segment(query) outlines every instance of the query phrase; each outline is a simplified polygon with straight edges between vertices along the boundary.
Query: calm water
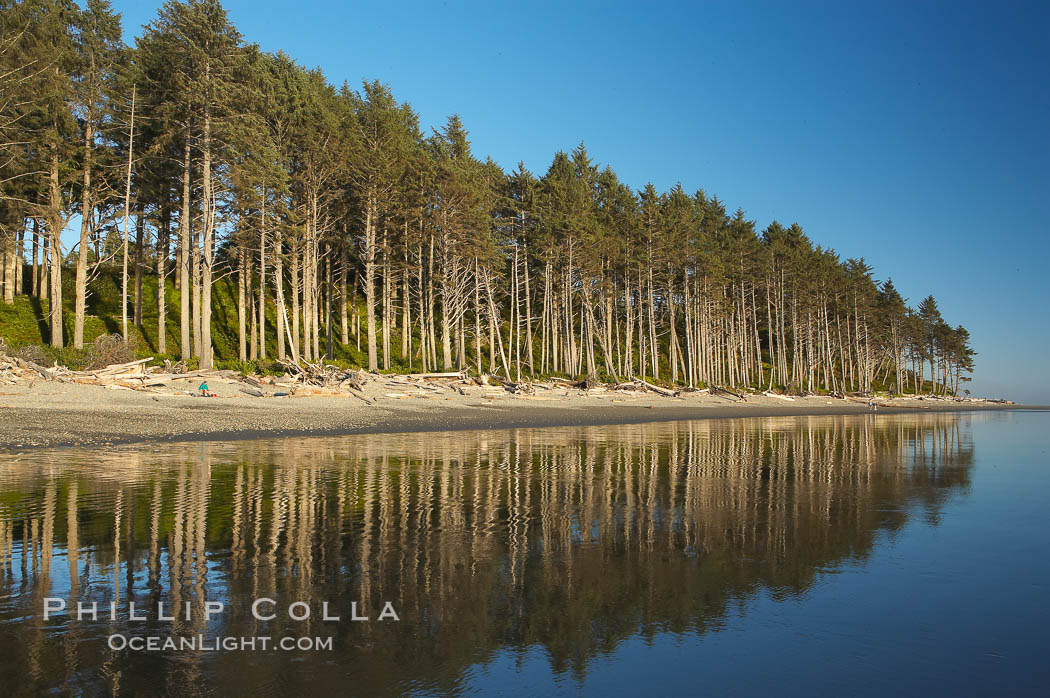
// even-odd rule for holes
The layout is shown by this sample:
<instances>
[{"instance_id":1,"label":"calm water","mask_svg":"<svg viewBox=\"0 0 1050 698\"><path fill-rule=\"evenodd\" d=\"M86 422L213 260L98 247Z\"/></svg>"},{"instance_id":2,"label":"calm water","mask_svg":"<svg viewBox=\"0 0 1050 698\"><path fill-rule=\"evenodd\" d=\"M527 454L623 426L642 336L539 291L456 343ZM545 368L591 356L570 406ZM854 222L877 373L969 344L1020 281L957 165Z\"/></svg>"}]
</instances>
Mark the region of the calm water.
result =
<instances>
[{"instance_id":1,"label":"calm water","mask_svg":"<svg viewBox=\"0 0 1050 698\"><path fill-rule=\"evenodd\" d=\"M585 428L279 440L43 452L0 456L0 695L37 692L270 694L623 693L951 694L1040 693L1048 682L1050 545L1049 412L734 420ZM293 648L214 649L216 638L290 640ZM204 649L131 649L131 641L200 642ZM99 618L76 615L77 603L98 603ZM378 619L387 602L400 619ZM323 620L323 601L340 621ZM68 607L42 618L46 604Z\"/></svg>"}]
</instances>

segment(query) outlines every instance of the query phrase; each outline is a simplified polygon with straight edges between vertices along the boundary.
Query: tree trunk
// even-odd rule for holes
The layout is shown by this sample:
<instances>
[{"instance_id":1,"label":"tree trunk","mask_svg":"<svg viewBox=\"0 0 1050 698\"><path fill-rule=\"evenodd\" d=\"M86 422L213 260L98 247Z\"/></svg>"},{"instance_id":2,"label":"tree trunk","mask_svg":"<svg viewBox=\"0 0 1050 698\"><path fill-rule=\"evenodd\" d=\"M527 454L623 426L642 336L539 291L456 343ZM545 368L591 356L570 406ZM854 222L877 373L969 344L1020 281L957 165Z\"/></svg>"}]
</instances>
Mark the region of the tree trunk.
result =
<instances>
[{"instance_id":1,"label":"tree trunk","mask_svg":"<svg viewBox=\"0 0 1050 698\"><path fill-rule=\"evenodd\" d=\"M452 271L449 267L452 262L448 257L447 244L442 244L441 254L442 258L441 271L441 315L442 365L444 371L452 371L451 341L451 326L450 283L449 279Z\"/></svg>"},{"instance_id":2,"label":"tree trunk","mask_svg":"<svg viewBox=\"0 0 1050 698\"><path fill-rule=\"evenodd\" d=\"M134 274L134 283L135 293L133 311L134 325L141 327L142 323L142 291L143 275L145 223L143 207L140 203L136 224L136 238L134 254L135 269Z\"/></svg>"},{"instance_id":3,"label":"tree trunk","mask_svg":"<svg viewBox=\"0 0 1050 698\"><path fill-rule=\"evenodd\" d=\"M254 301L252 282L252 274L249 267L246 280L246 303L248 318L249 329L248 340L248 360L253 361L258 361L258 331L259 333L257 307ZM250 260L250 254L245 250L245 254Z\"/></svg>"},{"instance_id":4,"label":"tree trunk","mask_svg":"<svg viewBox=\"0 0 1050 698\"><path fill-rule=\"evenodd\" d=\"M258 335L258 349L257 353L258 359L262 361L266 361L266 314L265 309L266 269L266 188L263 186L260 209L259 236L259 279L257 315Z\"/></svg>"},{"instance_id":5,"label":"tree trunk","mask_svg":"<svg viewBox=\"0 0 1050 698\"><path fill-rule=\"evenodd\" d=\"M314 360L320 359L320 315L321 311L320 298L321 287L317 280L321 269L319 251L319 240L316 195L313 200L313 220L310 253L311 305L313 341L312 354Z\"/></svg>"},{"instance_id":6,"label":"tree trunk","mask_svg":"<svg viewBox=\"0 0 1050 698\"><path fill-rule=\"evenodd\" d=\"M124 209L123 259L121 304L122 310L122 331L124 342L128 341L127 297L128 293L128 246L130 207L131 179L132 173L135 103L135 86L133 85L129 131L129 147L127 164Z\"/></svg>"},{"instance_id":7,"label":"tree trunk","mask_svg":"<svg viewBox=\"0 0 1050 698\"><path fill-rule=\"evenodd\" d=\"M290 336L291 341L294 346L292 350L293 356L298 356L301 348L300 337L300 303L299 299L300 277L300 265L299 242L293 238L290 254L291 260L291 269L290 288L292 295L292 302Z\"/></svg>"},{"instance_id":8,"label":"tree trunk","mask_svg":"<svg viewBox=\"0 0 1050 698\"><path fill-rule=\"evenodd\" d=\"M247 359L246 314L246 254L242 247L237 253L238 263L238 301L237 308L238 342L239 360L244 363Z\"/></svg>"},{"instance_id":9,"label":"tree trunk","mask_svg":"<svg viewBox=\"0 0 1050 698\"><path fill-rule=\"evenodd\" d=\"M310 318L311 290L310 273L310 225L308 219L306 227L303 243L298 250L300 254L296 258L301 296L300 314L297 318L297 322L301 320L302 324L302 330L300 335L301 343L299 349L304 359L308 362L311 358L312 336Z\"/></svg>"},{"instance_id":10,"label":"tree trunk","mask_svg":"<svg viewBox=\"0 0 1050 698\"><path fill-rule=\"evenodd\" d=\"M179 224L179 255L178 274L180 290L180 348L182 360L186 360L192 357L190 303L191 296L190 281L190 260L191 222L190 218L191 202L191 149L189 131L187 127L183 158L182 197Z\"/></svg>"},{"instance_id":11,"label":"tree trunk","mask_svg":"<svg viewBox=\"0 0 1050 698\"><path fill-rule=\"evenodd\" d=\"M3 262L0 266L3 282L3 299L6 304L13 304L18 287L16 268L20 264L17 253L17 239L15 231L11 231L8 236L0 237L0 247L2 247L2 258Z\"/></svg>"},{"instance_id":12,"label":"tree trunk","mask_svg":"<svg viewBox=\"0 0 1050 698\"><path fill-rule=\"evenodd\" d=\"M157 330L157 351L161 354L167 353L166 340L166 267L169 250L170 224L170 209L166 203L162 213L161 227L158 232L156 272L157 278L157 287L156 298L158 315Z\"/></svg>"},{"instance_id":13,"label":"tree trunk","mask_svg":"<svg viewBox=\"0 0 1050 698\"><path fill-rule=\"evenodd\" d=\"M382 336L383 368L388 371L390 367L391 298L391 286L390 277L391 273L388 237L388 226L384 225L383 237L382 298Z\"/></svg>"},{"instance_id":14,"label":"tree trunk","mask_svg":"<svg viewBox=\"0 0 1050 698\"><path fill-rule=\"evenodd\" d=\"M510 374L507 356L505 351L501 333L498 326L498 316L493 298L492 288L487 269L484 272L489 311L492 322L491 326L493 327L503 370L504 378L510 382Z\"/></svg>"},{"instance_id":15,"label":"tree trunk","mask_svg":"<svg viewBox=\"0 0 1050 698\"><path fill-rule=\"evenodd\" d=\"M416 294L418 299L415 305L415 323L419 330L419 342L413 349L413 342L410 338L409 346L411 353L410 359L414 359L417 355L420 359L420 369L428 363L427 355L428 341L426 325L427 318L426 297L424 278L424 246L420 241L415 248L418 261L414 273L406 268L406 274L410 276L410 280L416 287ZM411 254L406 251L406 260L411 259Z\"/></svg>"},{"instance_id":16,"label":"tree trunk","mask_svg":"<svg viewBox=\"0 0 1050 698\"><path fill-rule=\"evenodd\" d=\"M370 194L366 207L364 262L365 272L364 286L366 307L367 344L368 356L368 370L375 373L378 369L375 308L375 261L376 249L375 220L376 214L374 196Z\"/></svg>"},{"instance_id":17,"label":"tree trunk","mask_svg":"<svg viewBox=\"0 0 1050 698\"><path fill-rule=\"evenodd\" d=\"M405 266L402 271L402 344L401 351L402 359L408 362L410 368L412 364L413 343L411 331L412 325L411 310L410 277L408 265L408 251L406 245L405 256ZM405 232L407 237L407 225Z\"/></svg>"},{"instance_id":18,"label":"tree trunk","mask_svg":"<svg viewBox=\"0 0 1050 698\"><path fill-rule=\"evenodd\" d=\"M286 338L295 364L299 362L299 356L297 344L297 340L290 335L289 324L283 289L284 285L282 274L282 258L280 254L281 237L279 228L277 229L275 244L275 282L279 338L278 345L278 357L284 360L284 342ZM283 328L285 334L279 334Z\"/></svg>"},{"instance_id":19,"label":"tree trunk","mask_svg":"<svg viewBox=\"0 0 1050 698\"><path fill-rule=\"evenodd\" d=\"M24 295L26 292L24 281L24 264L25 246L24 242L26 231L26 223L24 217L20 222L18 228L16 246L15 277L15 295Z\"/></svg>"},{"instance_id":20,"label":"tree trunk","mask_svg":"<svg viewBox=\"0 0 1050 698\"><path fill-rule=\"evenodd\" d=\"M90 239L93 204L92 199L92 179L93 135L92 120L90 116L85 120L84 133L84 150L83 179L81 197L81 226L75 280L75 313L73 345L75 349L82 349L84 344L84 326L86 310L88 248Z\"/></svg>"},{"instance_id":21,"label":"tree trunk","mask_svg":"<svg viewBox=\"0 0 1050 698\"><path fill-rule=\"evenodd\" d=\"M348 345L350 341L347 310L348 308L348 286L347 282L348 268L347 252L343 251L340 267L339 281L340 287L340 296L338 312L339 313L341 330L341 341L343 345Z\"/></svg>"},{"instance_id":22,"label":"tree trunk","mask_svg":"<svg viewBox=\"0 0 1050 698\"><path fill-rule=\"evenodd\" d=\"M527 358L529 373L535 374L534 355L532 328L532 317L531 302L530 279L527 248L523 246L523 252L525 257L524 264L524 293L525 297L526 343Z\"/></svg>"},{"instance_id":23,"label":"tree trunk","mask_svg":"<svg viewBox=\"0 0 1050 698\"><path fill-rule=\"evenodd\" d=\"M478 260L475 256L474 265L474 298L475 340L475 353L476 369L479 375L484 374L482 359L482 329L481 324L482 310L480 302L480 288L479 265Z\"/></svg>"},{"instance_id":24,"label":"tree trunk","mask_svg":"<svg viewBox=\"0 0 1050 698\"><path fill-rule=\"evenodd\" d=\"M434 282L435 242L432 232L429 237L429 244L426 279L427 289L427 330L430 341L430 365L432 368L437 366L436 330L435 325L435 293Z\"/></svg>"},{"instance_id":25,"label":"tree trunk","mask_svg":"<svg viewBox=\"0 0 1050 698\"><path fill-rule=\"evenodd\" d=\"M62 282L61 276L62 266L61 243L62 216L61 209L61 196L59 186L59 167L57 146L52 143L50 155L49 189L50 193L49 209L50 275L49 313L50 321L50 342L52 347L63 348L63 327Z\"/></svg>"},{"instance_id":26,"label":"tree trunk","mask_svg":"<svg viewBox=\"0 0 1050 698\"><path fill-rule=\"evenodd\" d=\"M40 231L39 218L33 217L32 248L31 283L31 294L36 297L40 296L41 283L40 266L38 259L41 246L40 242L41 236Z\"/></svg>"},{"instance_id":27,"label":"tree trunk","mask_svg":"<svg viewBox=\"0 0 1050 698\"><path fill-rule=\"evenodd\" d=\"M333 353L334 349L333 342L332 313L332 256L329 250L325 255L325 319L326 341L326 358L330 360L333 359Z\"/></svg>"},{"instance_id":28,"label":"tree trunk","mask_svg":"<svg viewBox=\"0 0 1050 698\"><path fill-rule=\"evenodd\" d=\"M276 329L277 337L277 354L279 360L285 360L286 354L285 336L286 332L286 316L284 312L283 289L283 269L282 234L279 227L275 227L272 257L274 261L274 280L275 296L279 298L281 307L276 314L277 325Z\"/></svg>"},{"instance_id":29,"label":"tree trunk","mask_svg":"<svg viewBox=\"0 0 1050 698\"><path fill-rule=\"evenodd\" d=\"M202 369L211 369L213 365L213 352L211 336L211 315L213 271L215 239L215 202L212 187L212 167L210 107L206 98L202 139L202 187L204 220L202 280L201 289L201 340L200 365ZM206 65L206 79L210 74L210 66Z\"/></svg>"}]
</instances>

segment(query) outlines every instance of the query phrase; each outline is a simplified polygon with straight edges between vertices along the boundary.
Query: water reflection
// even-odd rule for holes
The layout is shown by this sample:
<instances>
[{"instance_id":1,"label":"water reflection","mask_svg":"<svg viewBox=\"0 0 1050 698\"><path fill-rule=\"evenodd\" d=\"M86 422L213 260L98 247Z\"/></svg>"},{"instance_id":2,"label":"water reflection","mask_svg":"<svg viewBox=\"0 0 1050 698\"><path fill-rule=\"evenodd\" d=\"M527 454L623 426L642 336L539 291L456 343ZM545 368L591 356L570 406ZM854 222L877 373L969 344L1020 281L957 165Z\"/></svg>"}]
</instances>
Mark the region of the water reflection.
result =
<instances>
[{"instance_id":1,"label":"water reflection","mask_svg":"<svg viewBox=\"0 0 1050 698\"><path fill-rule=\"evenodd\" d=\"M56 451L1 457L0 472L0 686L122 692L203 691L205 679L216 693L341 690L352 684L356 692L445 691L460 688L466 668L503 651L543 647L555 672L585 673L589 661L633 634L704 633L722 628L728 611L766 588L778 599L808 592L818 574L867 556L883 531L894 531L915 515L934 521L947 498L968 484L973 449L968 416L920 415L899 417L777 418L577 428L253 441L113 449L104 452ZM331 651L249 651L153 652L110 649L106 639L113 633L143 636L281 636L334 638ZM98 620L67 612L42 620L47 597L99 605ZM262 622L252 615L252 601L265 597L276 600L276 618ZM311 618L293 621L285 611L296 600L310 604ZM376 620L385 601L396 609L400 622ZM323 622L320 602L327 600L340 622ZM225 611L208 619L205 603L224 602ZM134 602L146 621L129 620L129 602ZM351 621L351 601L370 622Z\"/></svg>"}]
</instances>

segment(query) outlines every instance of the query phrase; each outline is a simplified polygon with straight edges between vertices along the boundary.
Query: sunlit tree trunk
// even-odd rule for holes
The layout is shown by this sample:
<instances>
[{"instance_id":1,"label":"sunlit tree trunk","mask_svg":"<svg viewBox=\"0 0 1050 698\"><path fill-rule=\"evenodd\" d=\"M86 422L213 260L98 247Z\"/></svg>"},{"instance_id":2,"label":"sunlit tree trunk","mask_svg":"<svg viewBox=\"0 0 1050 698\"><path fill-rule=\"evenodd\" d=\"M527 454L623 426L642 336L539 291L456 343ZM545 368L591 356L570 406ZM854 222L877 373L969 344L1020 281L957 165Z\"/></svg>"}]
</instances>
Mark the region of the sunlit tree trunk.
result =
<instances>
[{"instance_id":1,"label":"sunlit tree trunk","mask_svg":"<svg viewBox=\"0 0 1050 698\"><path fill-rule=\"evenodd\" d=\"M142 294L143 274L145 235L145 220L143 208L140 203L136 220L136 235L134 255L134 288L133 321L135 325L141 327L142 323Z\"/></svg>"},{"instance_id":2,"label":"sunlit tree trunk","mask_svg":"<svg viewBox=\"0 0 1050 698\"><path fill-rule=\"evenodd\" d=\"M258 359L264 361L266 357L266 276L267 272L266 255L266 188L262 187L259 220L259 276L257 316L258 330Z\"/></svg>"},{"instance_id":3,"label":"sunlit tree trunk","mask_svg":"<svg viewBox=\"0 0 1050 698\"><path fill-rule=\"evenodd\" d=\"M363 253L365 277L364 282L368 360L368 370L374 372L378 370L375 306L376 231L376 204L373 195L369 195L366 205L365 242Z\"/></svg>"},{"instance_id":4,"label":"sunlit tree trunk","mask_svg":"<svg viewBox=\"0 0 1050 698\"><path fill-rule=\"evenodd\" d=\"M339 273L339 285L340 287L338 312L340 321L341 335L341 341L344 345L348 345L350 341L348 317L348 285L347 281L348 271L348 261L346 252L344 251L341 257Z\"/></svg>"},{"instance_id":5,"label":"sunlit tree trunk","mask_svg":"<svg viewBox=\"0 0 1050 698\"><path fill-rule=\"evenodd\" d=\"M135 106L135 86L133 85L131 105L131 112L129 128L129 141L124 207L123 241L122 250L122 283L121 292L122 326L123 340L128 341L128 319L127 315L128 291L128 243L131 189L133 154Z\"/></svg>"},{"instance_id":6,"label":"sunlit tree trunk","mask_svg":"<svg viewBox=\"0 0 1050 698\"><path fill-rule=\"evenodd\" d=\"M237 253L238 265L237 279L238 289L237 317L238 331L238 344L239 360L244 363L247 359L246 312L246 277L247 273L246 264L246 257L244 249L240 248Z\"/></svg>"},{"instance_id":7,"label":"sunlit tree trunk","mask_svg":"<svg viewBox=\"0 0 1050 698\"><path fill-rule=\"evenodd\" d=\"M166 285L167 267L170 239L170 208L166 203L161 214L161 223L158 231L156 269L157 283L156 299L158 316L157 327L157 351L161 354L167 353L166 320Z\"/></svg>"},{"instance_id":8,"label":"sunlit tree trunk","mask_svg":"<svg viewBox=\"0 0 1050 698\"><path fill-rule=\"evenodd\" d=\"M82 349L84 344L84 326L86 310L87 286L87 269L93 207L92 190L93 145L94 135L90 114L84 124L84 147L83 176L80 207L81 221L75 281L75 315L73 345L75 349Z\"/></svg>"},{"instance_id":9,"label":"sunlit tree trunk","mask_svg":"<svg viewBox=\"0 0 1050 698\"><path fill-rule=\"evenodd\" d=\"M272 254L274 262L274 281L275 297L279 299L280 307L276 313L277 355L279 360L286 360L286 351L285 336L287 332L283 290L284 286L283 273L282 233L279 227L275 227Z\"/></svg>"},{"instance_id":10,"label":"sunlit tree trunk","mask_svg":"<svg viewBox=\"0 0 1050 698\"><path fill-rule=\"evenodd\" d=\"M63 348L63 337L62 276L61 232L62 226L61 195L59 187L59 165L57 147L52 143L50 151L48 229L50 251L50 290L49 294L50 342L52 347Z\"/></svg>"},{"instance_id":11,"label":"sunlit tree trunk","mask_svg":"<svg viewBox=\"0 0 1050 698\"><path fill-rule=\"evenodd\" d=\"M293 345L293 356L298 357L301 351L300 334L300 302L299 298L300 280L300 245L298 240L293 237L290 251L291 263L291 275L289 287L291 292L291 299L292 303L291 314L290 340Z\"/></svg>"},{"instance_id":12,"label":"sunlit tree trunk","mask_svg":"<svg viewBox=\"0 0 1050 698\"><path fill-rule=\"evenodd\" d=\"M185 139L183 157L182 196L179 224L179 242L178 273L180 292L180 348L183 361L192 357L190 304L191 296L190 277L192 225L190 217L191 205L191 147L188 127Z\"/></svg>"}]
</instances>

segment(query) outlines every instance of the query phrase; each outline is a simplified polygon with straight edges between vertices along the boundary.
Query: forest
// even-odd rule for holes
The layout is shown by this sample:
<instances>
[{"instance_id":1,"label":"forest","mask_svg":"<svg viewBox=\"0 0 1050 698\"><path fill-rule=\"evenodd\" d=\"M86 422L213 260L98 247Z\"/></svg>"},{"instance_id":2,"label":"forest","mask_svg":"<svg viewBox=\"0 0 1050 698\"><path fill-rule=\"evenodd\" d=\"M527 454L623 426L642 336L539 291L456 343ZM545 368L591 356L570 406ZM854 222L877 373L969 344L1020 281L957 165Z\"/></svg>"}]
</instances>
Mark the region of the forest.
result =
<instances>
[{"instance_id":1,"label":"forest","mask_svg":"<svg viewBox=\"0 0 1050 698\"><path fill-rule=\"evenodd\" d=\"M798 224L771 223L764 230L710 192L628 187L609 166L597 164L583 144L555 154L542 176L519 165L511 172L472 151L466 128L457 114L428 133L414 109L379 80L337 85L282 52L268 53L241 36L218 0L168 1L129 46L123 40L120 18L106 0L0 0L0 280L4 305L25 298L41 317L42 335L52 348L81 349L105 279L119 294L110 322L123 337L148 336L150 352L211 368L218 362L345 361L371 371L468 371L516 380L552 375L612 380L635 378L692 387L715 385L809 393L960 393L975 361L966 328L945 321L932 294L911 308L889 279L880 282L864 259L846 259L810 240Z\"/></svg>"}]
</instances>

